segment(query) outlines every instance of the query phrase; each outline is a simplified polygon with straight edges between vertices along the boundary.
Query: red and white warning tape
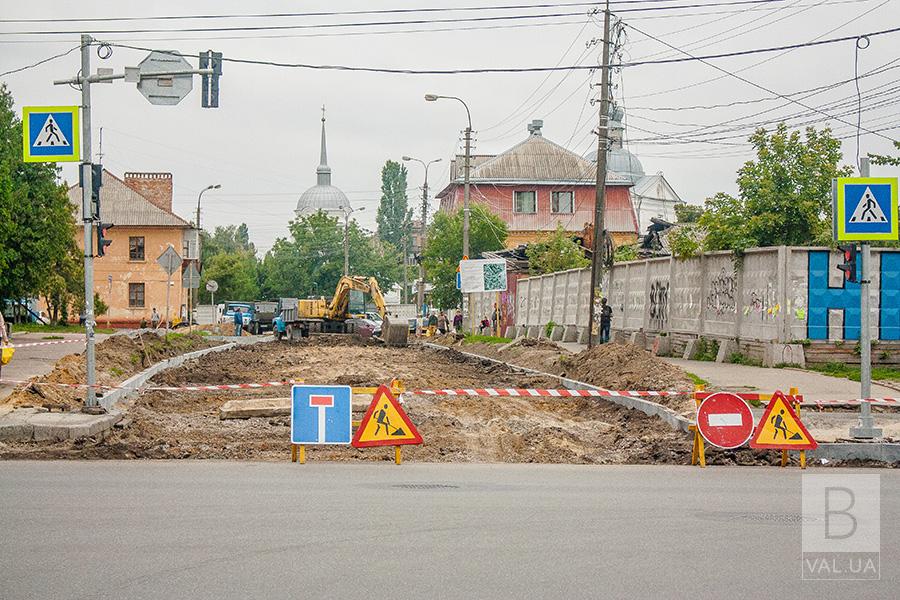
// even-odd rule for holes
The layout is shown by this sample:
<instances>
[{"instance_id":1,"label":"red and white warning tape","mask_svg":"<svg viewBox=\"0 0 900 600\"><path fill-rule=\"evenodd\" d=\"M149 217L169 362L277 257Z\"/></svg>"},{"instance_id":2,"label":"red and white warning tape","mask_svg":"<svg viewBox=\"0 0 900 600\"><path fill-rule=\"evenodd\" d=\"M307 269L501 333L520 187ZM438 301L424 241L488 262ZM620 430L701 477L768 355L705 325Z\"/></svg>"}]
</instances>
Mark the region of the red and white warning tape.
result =
<instances>
[{"instance_id":1,"label":"red and white warning tape","mask_svg":"<svg viewBox=\"0 0 900 600\"><path fill-rule=\"evenodd\" d=\"M844 406L846 405L857 406L864 403L877 406L900 406L900 398L870 398L868 399L836 400L808 400L801 403L801 406L815 406L819 407L830 406Z\"/></svg>"},{"instance_id":2,"label":"red and white warning tape","mask_svg":"<svg viewBox=\"0 0 900 600\"><path fill-rule=\"evenodd\" d=\"M449 389L427 390L409 390L411 394L453 396L496 396L551 397L651 397L682 395L691 393L672 390L668 391L630 391L555 389L496 388L486 388L482 389Z\"/></svg>"},{"instance_id":3,"label":"red and white warning tape","mask_svg":"<svg viewBox=\"0 0 900 600\"><path fill-rule=\"evenodd\" d=\"M291 386L299 382L291 380L283 381L253 383L209 385L201 384L177 386L157 386L133 387L106 385L97 384L92 387L99 389L130 389L148 391L212 391L261 388ZM71 388L84 388L91 387L86 384L75 384L21 380L0 379L0 384L29 384Z\"/></svg>"},{"instance_id":4,"label":"red and white warning tape","mask_svg":"<svg viewBox=\"0 0 900 600\"><path fill-rule=\"evenodd\" d=\"M32 347L52 345L72 343L82 343L86 342L84 338L79 338L75 339L69 339L52 341L31 343L9 346L18 349Z\"/></svg>"}]
</instances>

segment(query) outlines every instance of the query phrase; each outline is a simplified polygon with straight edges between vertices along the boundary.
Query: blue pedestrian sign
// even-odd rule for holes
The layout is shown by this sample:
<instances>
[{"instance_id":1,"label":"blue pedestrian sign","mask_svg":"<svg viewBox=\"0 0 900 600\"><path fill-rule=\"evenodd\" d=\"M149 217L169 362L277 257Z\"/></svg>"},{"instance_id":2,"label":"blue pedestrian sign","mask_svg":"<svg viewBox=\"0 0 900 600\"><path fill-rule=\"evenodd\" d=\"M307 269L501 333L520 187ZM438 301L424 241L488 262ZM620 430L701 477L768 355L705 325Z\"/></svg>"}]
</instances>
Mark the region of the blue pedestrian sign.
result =
<instances>
[{"instance_id":1,"label":"blue pedestrian sign","mask_svg":"<svg viewBox=\"0 0 900 600\"><path fill-rule=\"evenodd\" d=\"M837 241L858 241L897 240L899 231L898 226L898 186L897 178L873 178L839 178L835 180L833 211L834 236Z\"/></svg>"},{"instance_id":2,"label":"blue pedestrian sign","mask_svg":"<svg viewBox=\"0 0 900 600\"><path fill-rule=\"evenodd\" d=\"M80 160L80 149L79 106L56 106L52 107L26 106L23 110L23 161L28 162L76 162Z\"/></svg>"},{"instance_id":3,"label":"blue pedestrian sign","mask_svg":"<svg viewBox=\"0 0 900 600\"><path fill-rule=\"evenodd\" d=\"M291 423L291 444L350 444L352 437L351 410L352 404L352 389L348 386L331 386L293 385L292 390Z\"/></svg>"}]
</instances>

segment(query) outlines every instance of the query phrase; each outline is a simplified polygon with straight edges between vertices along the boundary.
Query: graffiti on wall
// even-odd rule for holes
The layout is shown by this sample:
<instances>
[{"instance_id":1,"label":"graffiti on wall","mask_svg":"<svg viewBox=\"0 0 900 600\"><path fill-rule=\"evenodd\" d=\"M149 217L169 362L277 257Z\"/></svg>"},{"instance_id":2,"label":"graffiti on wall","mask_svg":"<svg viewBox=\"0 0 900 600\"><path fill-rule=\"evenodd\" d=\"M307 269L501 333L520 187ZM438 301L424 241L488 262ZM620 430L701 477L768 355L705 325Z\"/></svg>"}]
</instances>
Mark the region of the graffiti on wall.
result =
<instances>
[{"instance_id":1,"label":"graffiti on wall","mask_svg":"<svg viewBox=\"0 0 900 600\"><path fill-rule=\"evenodd\" d=\"M780 312L781 308L780 304L776 302L776 293L775 286L771 283L766 283L766 290L752 290L749 295L749 304L744 307L744 316L751 316L755 315L762 321L774 320Z\"/></svg>"},{"instance_id":2,"label":"graffiti on wall","mask_svg":"<svg viewBox=\"0 0 900 600\"><path fill-rule=\"evenodd\" d=\"M654 330L665 330L668 318L669 282L662 280L654 280L650 286L649 303L649 314L650 328Z\"/></svg>"},{"instance_id":3,"label":"graffiti on wall","mask_svg":"<svg viewBox=\"0 0 900 600\"><path fill-rule=\"evenodd\" d=\"M729 272L723 267L719 274L713 277L709 283L709 289L706 300L706 308L718 316L736 312L736 302L735 298L736 288L736 277L734 272Z\"/></svg>"}]
</instances>

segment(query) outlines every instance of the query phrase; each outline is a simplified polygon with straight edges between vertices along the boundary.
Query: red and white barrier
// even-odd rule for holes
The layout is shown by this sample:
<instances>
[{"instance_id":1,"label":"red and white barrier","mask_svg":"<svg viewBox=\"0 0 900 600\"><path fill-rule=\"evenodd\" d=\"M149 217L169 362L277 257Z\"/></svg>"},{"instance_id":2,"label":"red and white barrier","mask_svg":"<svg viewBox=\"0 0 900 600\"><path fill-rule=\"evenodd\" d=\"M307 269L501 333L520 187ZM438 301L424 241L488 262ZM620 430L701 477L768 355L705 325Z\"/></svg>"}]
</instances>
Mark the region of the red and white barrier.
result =
<instances>
[{"instance_id":1,"label":"red and white barrier","mask_svg":"<svg viewBox=\"0 0 900 600\"><path fill-rule=\"evenodd\" d=\"M60 344L75 343L85 343L85 338L78 338L76 339L68 339L43 342L27 343L29 344L11 345L10 347L17 349L32 347L54 345Z\"/></svg>"},{"instance_id":2,"label":"red and white barrier","mask_svg":"<svg viewBox=\"0 0 900 600\"><path fill-rule=\"evenodd\" d=\"M409 390L408 393L422 395L461 396L525 397L649 397L672 396L688 394L692 392L672 390L667 391L599 390L553 389L510 388L484 388L480 389L465 389Z\"/></svg>"},{"instance_id":3,"label":"red and white barrier","mask_svg":"<svg viewBox=\"0 0 900 600\"><path fill-rule=\"evenodd\" d=\"M215 385L195 384L179 386L151 386L128 388L145 391L214 391L244 389L251 389L273 387L291 386L299 382L291 380L287 381L281 381L257 383L225 384ZM90 387L86 384L75 384L21 380L0 379L0 384L29 384L82 389ZM99 389L127 389L125 386L104 385L98 384L92 387Z\"/></svg>"}]
</instances>

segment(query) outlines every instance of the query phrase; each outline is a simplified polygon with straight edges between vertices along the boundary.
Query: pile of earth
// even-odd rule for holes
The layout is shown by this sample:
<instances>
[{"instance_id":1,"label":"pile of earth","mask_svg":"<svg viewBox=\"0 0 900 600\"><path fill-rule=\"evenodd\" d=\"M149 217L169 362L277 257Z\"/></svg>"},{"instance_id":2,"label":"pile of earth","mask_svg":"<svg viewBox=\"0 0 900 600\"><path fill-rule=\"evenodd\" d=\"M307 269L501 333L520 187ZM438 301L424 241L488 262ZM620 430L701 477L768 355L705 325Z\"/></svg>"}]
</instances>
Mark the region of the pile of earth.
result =
<instances>
[{"instance_id":1,"label":"pile of earth","mask_svg":"<svg viewBox=\"0 0 900 600\"><path fill-rule=\"evenodd\" d=\"M116 385L133 375L162 360L190 352L214 346L220 343L211 341L204 336L193 334L143 332L134 336L124 335L112 336L96 345L97 381L99 385ZM86 359L83 352L62 357L51 372L19 386L4 400L4 404L19 406L52 404L68 408L80 407L84 397L84 389L42 384L84 384L86 380Z\"/></svg>"}]
</instances>

